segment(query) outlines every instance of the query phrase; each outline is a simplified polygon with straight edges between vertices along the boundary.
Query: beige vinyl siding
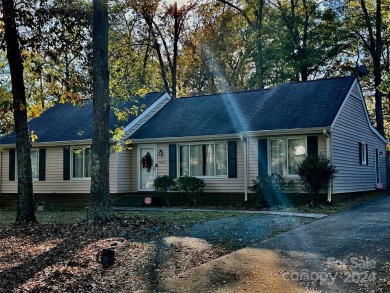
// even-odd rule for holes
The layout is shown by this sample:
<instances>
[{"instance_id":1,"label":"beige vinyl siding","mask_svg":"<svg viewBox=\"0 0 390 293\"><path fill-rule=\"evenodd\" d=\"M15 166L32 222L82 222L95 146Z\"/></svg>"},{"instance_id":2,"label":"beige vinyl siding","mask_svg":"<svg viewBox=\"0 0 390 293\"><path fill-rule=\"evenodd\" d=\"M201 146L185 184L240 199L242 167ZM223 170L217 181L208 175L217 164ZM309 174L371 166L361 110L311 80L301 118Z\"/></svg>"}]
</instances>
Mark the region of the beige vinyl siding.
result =
<instances>
[{"instance_id":1,"label":"beige vinyl siding","mask_svg":"<svg viewBox=\"0 0 390 293\"><path fill-rule=\"evenodd\" d=\"M326 146L326 137L323 135L318 135L318 153L319 155L323 155L325 156L327 155Z\"/></svg>"},{"instance_id":2,"label":"beige vinyl siding","mask_svg":"<svg viewBox=\"0 0 390 293\"><path fill-rule=\"evenodd\" d=\"M50 193L55 194L68 193L81 194L90 192L90 179L79 179L63 180L63 147L46 147L46 180L42 181L34 180L33 183L34 193ZM4 150L2 154L3 160L1 167L1 180L2 184L0 193L7 194L17 193L17 181L9 181L9 150ZM116 167L115 160L115 154L112 154L110 158L110 192L115 192L116 188L115 171Z\"/></svg>"},{"instance_id":3,"label":"beige vinyl siding","mask_svg":"<svg viewBox=\"0 0 390 293\"><path fill-rule=\"evenodd\" d=\"M379 164L381 177L381 181L386 187L386 179L385 144L370 127L370 123L367 119L364 103L359 93L357 83L351 94L352 95L348 96L342 109L333 126L331 135L332 151L332 162L336 167L338 171L333 182L333 193L342 193L362 191L366 191L375 189L376 178L375 167L375 149L377 148L384 154L379 157ZM368 165L360 165L359 160L359 142L368 143Z\"/></svg>"},{"instance_id":4,"label":"beige vinyl siding","mask_svg":"<svg viewBox=\"0 0 390 293\"><path fill-rule=\"evenodd\" d=\"M110 154L109 163L109 177L110 183L109 181L110 192L111 194L118 193L117 187L118 189L117 171L118 165L117 167L118 161L118 154L116 153L112 153Z\"/></svg>"},{"instance_id":5,"label":"beige vinyl siding","mask_svg":"<svg viewBox=\"0 0 390 293\"><path fill-rule=\"evenodd\" d=\"M252 181L256 179L256 178L259 174L258 165L258 141L259 137L252 137L248 138L248 166L248 174L249 180L248 184L252 184Z\"/></svg>"},{"instance_id":6,"label":"beige vinyl siding","mask_svg":"<svg viewBox=\"0 0 390 293\"><path fill-rule=\"evenodd\" d=\"M157 165L158 163L157 172L157 176L160 176L169 175L169 144L158 144L157 147ZM163 156L160 156L159 154L159 150L162 150L163 152Z\"/></svg>"},{"instance_id":7,"label":"beige vinyl siding","mask_svg":"<svg viewBox=\"0 0 390 293\"><path fill-rule=\"evenodd\" d=\"M2 153L2 157L1 174L1 183L2 181L0 193L16 193L17 191L16 181L9 181L9 154L8 150L4 150Z\"/></svg>"},{"instance_id":8,"label":"beige vinyl siding","mask_svg":"<svg viewBox=\"0 0 390 293\"><path fill-rule=\"evenodd\" d=\"M129 149L130 157L130 175L131 173L130 180L130 192L137 192L138 186L137 179L138 181L138 168L137 149L137 145L132 145L130 151Z\"/></svg>"},{"instance_id":9,"label":"beige vinyl siding","mask_svg":"<svg viewBox=\"0 0 390 293\"><path fill-rule=\"evenodd\" d=\"M127 193L131 192L131 182L132 178L130 177L136 177L136 173L132 173L131 168L131 150L124 150L124 151L117 153L117 193Z\"/></svg>"}]
</instances>

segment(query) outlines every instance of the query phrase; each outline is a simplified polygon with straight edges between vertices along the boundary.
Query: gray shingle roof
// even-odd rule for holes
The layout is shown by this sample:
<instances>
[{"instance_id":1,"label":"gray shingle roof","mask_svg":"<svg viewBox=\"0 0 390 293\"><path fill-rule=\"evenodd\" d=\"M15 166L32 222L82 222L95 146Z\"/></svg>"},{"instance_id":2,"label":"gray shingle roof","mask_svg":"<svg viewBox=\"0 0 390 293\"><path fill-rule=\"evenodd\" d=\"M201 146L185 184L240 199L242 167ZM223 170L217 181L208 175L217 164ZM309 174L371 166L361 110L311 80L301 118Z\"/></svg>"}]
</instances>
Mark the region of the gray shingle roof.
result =
<instances>
[{"instance_id":1,"label":"gray shingle roof","mask_svg":"<svg viewBox=\"0 0 390 293\"><path fill-rule=\"evenodd\" d=\"M286 129L321 127L327 127L331 125L356 77L352 77L324 79L313 81L286 83L280 85L273 89L250 91L173 99L147 122L131 136L136 139L195 136L238 133L242 131L252 131Z\"/></svg>"},{"instance_id":2,"label":"gray shingle roof","mask_svg":"<svg viewBox=\"0 0 390 293\"><path fill-rule=\"evenodd\" d=\"M29 123L29 130L33 131L37 134L38 138L37 142L70 141L84 140L92 138L92 100L84 100L83 106L75 106L70 103L58 104L47 110L39 117L32 119ZM162 93L150 93L143 98L139 98L138 102L128 101L119 105L119 109L129 108L134 105L142 106L143 105L149 106L161 97ZM131 121L135 119L135 115L129 116L127 120L123 121L118 121L112 110L110 112L110 129L113 130L117 127L128 125ZM14 132L0 139L0 144L11 144L15 143L15 133Z\"/></svg>"}]
</instances>

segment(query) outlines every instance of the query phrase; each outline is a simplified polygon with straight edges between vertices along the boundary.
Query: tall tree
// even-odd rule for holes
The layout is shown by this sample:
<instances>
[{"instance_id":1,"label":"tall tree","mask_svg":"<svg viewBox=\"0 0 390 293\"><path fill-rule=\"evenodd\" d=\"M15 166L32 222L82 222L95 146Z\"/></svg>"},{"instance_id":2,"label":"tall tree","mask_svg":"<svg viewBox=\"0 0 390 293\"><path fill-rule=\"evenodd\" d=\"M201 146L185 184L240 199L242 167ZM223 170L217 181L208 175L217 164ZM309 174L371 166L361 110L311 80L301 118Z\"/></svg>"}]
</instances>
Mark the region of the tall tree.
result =
<instances>
[{"instance_id":1,"label":"tall tree","mask_svg":"<svg viewBox=\"0 0 390 293\"><path fill-rule=\"evenodd\" d=\"M179 62L180 73L179 78L184 90L188 94L206 94L211 93L244 90L253 86L248 80L254 70L253 61L253 48L251 38L253 35L252 29L248 26L247 22L236 9L225 4L214 3L210 2L198 6L196 10L197 18L192 23L192 32L185 40L182 47Z\"/></svg>"},{"instance_id":2,"label":"tall tree","mask_svg":"<svg viewBox=\"0 0 390 293\"><path fill-rule=\"evenodd\" d=\"M369 76L363 79L363 86L368 88L368 93L375 92L373 99L374 101L376 128L383 136L385 132L383 112L383 92L385 89L382 83L387 71L387 58L388 52L383 50L386 46L387 40L389 37L389 25L388 15L390 11L389 6L385 4L386 2L382 0L371 1L361 0L349 0L337 1L333 0L332 4L342 17L345 30L351 32L351 38L354 39L355 49L360 55L357 59L358 65L365 64L369 67Z\"/></svg>"},{"instance_id":3,"label":"tall tree","mask_svg":"<svg viewBox=\"0 0 390 293\"><path fill-rule=\"evenodd\" d=\"M157 57L160 66L160 70L165 90L173 97L177 97L178 66L177 68L181 37L183 33L189 13L196 7L196 2L190 1L188 5L183 5L179 7L176 1L172 4L168 5L161 5L161 0L150 0L146 1L130 0L132 7L142 18L146 25L151 45Z\"/></svg>"},{"instance_id":4,"label":"tall tree","mask_svg":"<svg viewBox=\"0 0 390 293\"><path fill-rule=\"evenodd\" d=\"M16 135L16 147L18 167L18 196L17 209L16 224L20 224L36 222L33 191L32 178L31 159L30 155L31 145L28 128L27 117L27 106L25 88L23 76L23 64L19 42L19 36L16 25L16 16L17 12L13 0L2 0L3 10L4 33L7 50L7 57L10 69L12 88L13 106L15 131Z\"/></svg>"},{"instance_id":5,"label":"tall tree","mask_svg":"<svg viewBox=\"0 0 390 293\"><path fill-rule=\"evenodd\" d=\"M368 50L372 59L373 67L374 80L375 92L375 103L376 125L377 130L383 135L385 135L384 126L383 114L382 107L382 93L380 89L380 86L382 82L382 71L381 67L382 49L382 4L381 0L376 0L375 10L373 20L371 20L371 17L367 9L366 2L365 0L360 0L360 4L364 15L364 19L366 27L366 31L368 32L368 40L360 33L359 35L362 40L364 45Z\"/></svg>"},{"instance_id":6,"label":"tall tree","mask_svg":"<svg viewBox=\"0 0 390 293\"><path fill-rule=\"evenodd\" d=\"M109 130L109 113L110 109L109 86L108 53L108 0L93 0L93 58L92 62L93 74L93 119L92 152L91 183L90 201L90 205L87 216L88 220L92 222L99 221L105 221L111 219L113 216L110 197L109 182L109 164L110 148L109 141L110 137Z\"/></svg>"},{"instance_id":7,"label":"tall tree","mask_svg":"<svg viewBox=\"0 0 390 293\"><path fill-rule=\"evenodd\" d=\"M134 99L135 96L142 95L146 92L151 91L163 91L164 89L157 59L153 51L149 29L144 27L143 23L140 20L140 16L134 11L129 3L130 0L115 0L112 6L110 6L109 20L110 24L109 39L109 60L110 82L110 92L112 97L121 97L121 99Z\"/></svg>"},{"instance_id":8,"label":"tall tree","mask_svg":"<svg viewBox=\"0 0 390 293\"><path fill-rule=\"evenodd\" d=\"M332 9L326 5L328 3L312 0L275 0L270 2L273 8L272 11L273 16L272 21L276 28L282 27L282 30L275 29L272 37L280 47L281 58L285 59L283 64L292 67L293 71L289 78L295 80L307 80L314 77L318 72L320 76L326 75L326 68L330 61L336 58L340 52L349 45L341 29L340 19Z\"/></svg>"},{"instance_id":9,"label":"tall tree","mask_svg":"<svg viewBox=\"0 0 390 293\"><path fill-rule=\"evenodd\" d=\"M16 20L19 37L19 43L21 47L24 70L24 80L26 96L28 107L28 118L39 116L43 110L57 102L72 101L79 101L91 88L90 73L91 31L90 27L92 16L89 12L91 5L81 0L64 1L52 0L43 0L21 1L17 0L14 5L17 11ZM1 54L0 59L0 83L5 91L11 92L11 83L4 83L2 77L9 75L9 66ZM0 43L1 49L5 47L3 30L0 30ZM1 124L0 127L7 132L11 132L12 128L2 126L6 124ZM7 110L7 107L1 107L0 115L3 116L3 110ZM4 112L7 118L12 112Z\"/></svg>"},{"instance_id":10,"label":"tall tree","mask_svg":"<svg viewBox=\"0 0 390 293\"><path fill-rule=\"evenodd\" d=\"M255 72L250 81L250 87L256 88L263 89L265 85L265 78L266 72L264 48L264 21L266 6L266 0L245 1L247 6L244 8L240 7L232 1L220 0L216 0L227 5L233 8L239 12L245 19L252 30L254 34L254 40L255 46L252 54L255 67Z\"/></svg>"}]
</instances>

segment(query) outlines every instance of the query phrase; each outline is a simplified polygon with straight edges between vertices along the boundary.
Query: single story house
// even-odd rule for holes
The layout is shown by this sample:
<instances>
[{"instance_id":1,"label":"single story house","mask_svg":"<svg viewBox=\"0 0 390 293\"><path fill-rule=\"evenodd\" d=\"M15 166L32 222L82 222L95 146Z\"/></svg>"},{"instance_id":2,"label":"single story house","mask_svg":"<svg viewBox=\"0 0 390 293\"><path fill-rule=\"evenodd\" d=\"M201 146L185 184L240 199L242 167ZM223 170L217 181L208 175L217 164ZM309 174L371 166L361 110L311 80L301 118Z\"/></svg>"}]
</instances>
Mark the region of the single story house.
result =
<instances>
[{"instance_id":1,"label":"single story house","mask_svg":"<svg viewBox=\"0 0 390 293\"><path fill-rule=\"evenodd\" d=\"M75 105L71 103L57 104L29 122L29 130L34 132L38 138L32 145L31 157L32 159L33 185L36 201L53 202L63 204L83 198L87 200L90 190L90 149L92 142L92 100L84 100L81 105ZM111 108L110 114L110 129L113 131L119 127L123 127L123 134L130 134L129 130L135 130L162 107L171 99L169 95L162 93L149 93L144 98L139 98L138 102L130 101L120 104L117 108L126 111L131 111L132 107L136 106L143 110L132 114L120 120ZM14 206L16 202L17 186L17 171L15 147L15 132L0 139L0 207ZM110 193L115 194L121 194L129 192L127 187L130 176L130 170L127 164L130 152L116 152L114 148L110 156Z\"/></svg>"},{"instance_id":2,"label":"single story house","mask_svg":"<svg viewBox=\"0 0 390 293\"><path fill-rule=\"evenodd\" d=\"M287 180L298 179L295 168L307 155L322 154L328 157L338 170L337 176L327 188L327 200L332 201L332 195L373 190L381 183L386 189L386 139L372 126L357 78L352 76L311 81L284 83L272 89L247 91L171 99L168 94L154 93L146 96L145 103L148 107L141 115L130 117L124 129L124 140L131 139L131 148L120 152L112 152L110 159L110 193L130 195L154 191L153 181L157 176L168 175L176 177L187 175L203 178L206 184L205 192L211 195L226 196L233 195L243 201L248 199L248 185L261 173L283 173ZM67 104L57 105L30 122L29 127L37 133L38 139L33 145L32 157L35 170L34 193L48 196L88 194L90 182L88 166L89 162L88 152L91 141L91 119L90 101L82 109ZM12 134L0 140L1 168L0 192L3 199L16 194L14 141ZM150 157L151 164L145 168L143 161L146 155ZM298 184L293 191L303 191ZM118 123L113 116L112 124Z\"/></svg>"}]
</instances>

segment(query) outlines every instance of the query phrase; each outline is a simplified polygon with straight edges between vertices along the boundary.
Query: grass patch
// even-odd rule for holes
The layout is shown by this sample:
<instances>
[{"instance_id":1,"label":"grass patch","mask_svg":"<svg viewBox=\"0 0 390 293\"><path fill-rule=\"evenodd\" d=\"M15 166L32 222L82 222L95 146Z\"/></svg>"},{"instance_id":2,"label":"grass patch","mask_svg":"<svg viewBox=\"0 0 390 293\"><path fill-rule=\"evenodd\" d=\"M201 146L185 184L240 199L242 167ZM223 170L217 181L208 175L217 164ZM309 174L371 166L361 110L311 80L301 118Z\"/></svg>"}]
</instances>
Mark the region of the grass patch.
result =
<instances>
[{"instance_id":1,"label":"grass patch","mask_svg":"<svg viewBox=\"0 0 390 293\"><path fill-rule=\"evenodd\" d=\"M158 220L163 221L168 223L185 224L190 225L218 219L238 216L242 216L246 215L241 213L235 212L226 212L204 211L180 211L176 212L166 211L125 211L121 212L117 212L116 214L121 217L133 217L137 216L140 217L144 217Z\"/></svg>"},{"instance_id":2,"label":"grass patch","mask_svg":"<svg viewBox=\"0 0 390 293\"><path fill-rule=\"evenodd\" d=\"M121 218L140 217L154 219L173 224L180 224L191 225L212 220L223 218L239 216L244 216L245 214L230 212L197 211L181 211L177 212L163 211L122 211L114 213ZM52 223L59 224L70 224L80 222L86 220L86 211L41 211L36 213L38 222L44 224ZM2 210L0 213L0 226L6 226L14 224L16 216L16 210Z\"/></svg>"},{"instance_id":3,"label":"grass patch","mask_svg":"<svg viewBox=\"0 0 390 293\"><path fill-rule=\"evenodd\" d=\"M46 224L52 223L59 224L70 224L80 222L86 219L86 212L82 211L39 211L41 212L36 212L36 216L39 223ZM0 210L0 226L5 226L9 225L14 224L16 217L16 210Z\"/></svg>"},{"instance_id":4,"label":"grass patch","mask_svg":"<svg viewBox=\"0 0 390 293\"><path fill-rule=\"evenodd\" d=\"M307 205L294 207L275 207L270 210L291 212L314 213L330 214L334 214L349 208L355 205L365 201L374 199L385 195L389 192L381 191L374 191L372 192L367 192L367 193L351 195L351 199L339 200L334 201L332 205L321 205L317 208L312 207L311 205Z\"/></svg>"},{"instance_id":5,"label":"grass patch","mask_svg":"<svg viewBox=\"0 0 390 293\"><path fill-rule=\"evenodd\" d=\"M159 211L119 211L114 214L122 218L137 217L141 217L163 221L172 224L177 224L192 225L203 222L225 218L240 216L249 216L252 214L239 213L239 210L235 212L201 211L166 211L163 210ZM277 207L271 208L271 210L280 211L292 212L313 213L332 214L339 212L362 202L383 196L389 193L382 191L377 191L361 194L356 194L353 198L346 200L333 202L333 205L321 205L317 209L308 205L295 207ZM80 222L86 220L86 213L84 210L70 211L42 211L36 213L38 222L44 224L52 223L59 224L70 224ZM0 210L0 227L14 224L16 216L16 210Z\"/></svg>"}]
</instances>

